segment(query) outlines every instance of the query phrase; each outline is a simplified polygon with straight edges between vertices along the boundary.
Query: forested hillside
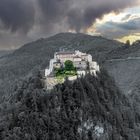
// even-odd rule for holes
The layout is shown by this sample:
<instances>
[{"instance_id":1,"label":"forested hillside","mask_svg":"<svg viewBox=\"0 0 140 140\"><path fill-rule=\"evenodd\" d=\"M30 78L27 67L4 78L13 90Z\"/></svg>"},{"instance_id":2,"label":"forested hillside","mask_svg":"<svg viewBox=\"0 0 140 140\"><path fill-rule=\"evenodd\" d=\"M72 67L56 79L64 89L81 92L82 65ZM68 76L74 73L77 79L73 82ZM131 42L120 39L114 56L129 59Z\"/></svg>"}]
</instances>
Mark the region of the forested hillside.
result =
<instances>
[{"instance_id":1,"label":"forested hillside","mask_svg":"<svg viewBox=\"0 0 140 140\"><path fill-rule=\"evenodd\" d=\"M48 66L49 61L53 56L54 52L58 51L61 48L78 50L92 54L94 59L100 62L104 61L108 53L109 52L114 49L117 48L122 45L122 44L116 41L106 39L102 37L91 36L82 34L62 33L46 39L40 39L34 42L32 42L23 46L7 56L8 57L0 58L0 94L3 95L10 94L11 92L14 88L15 84L19 82L22 78L25 78L30 76L35 72L39 70L43 69L47 66Z\"/></svg>"},{"instance_id":2,"label":"forested hillside","mask_svg":"<svg viewBox=\"0 0 140 140\"><path fill-rule=\"evenodd\" d=\"M13 52L13 50L0 50L0 58L9 54Z\"/></svg>"},{"instance_id":3,"label":"forested hillside","mask_svg":"<svg viewBox=\"0 0 140 140\"><path fill-rule=\"evenodd\" d=\"M39 76L34 77L27 80L23 82L23 84L17 86L14 93L5 103L1 104L0 109L0 139L3 140L56 140L124 140L138 140L140 137L140 129L139 125L140 121L140 115L134 111L132 106L128 99L121 93L115 85L114 80L113 81L103 69L100 74L99 72L96 77L88 75L73 82L66 81L63 85L58 85L51 91L47 91L43 89L42 83Z\"/></svg>"}]
</instances>

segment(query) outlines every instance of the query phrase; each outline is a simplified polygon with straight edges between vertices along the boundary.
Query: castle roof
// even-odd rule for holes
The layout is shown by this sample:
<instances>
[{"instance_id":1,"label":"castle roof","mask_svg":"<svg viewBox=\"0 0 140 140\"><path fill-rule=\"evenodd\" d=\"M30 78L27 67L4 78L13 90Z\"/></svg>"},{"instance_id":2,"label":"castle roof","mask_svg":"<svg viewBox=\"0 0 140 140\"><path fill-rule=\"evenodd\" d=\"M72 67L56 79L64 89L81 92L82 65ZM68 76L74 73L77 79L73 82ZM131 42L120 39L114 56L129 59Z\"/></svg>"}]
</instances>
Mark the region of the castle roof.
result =
<instances>
[{"instance_id":1,"label":"castle roof","mask_svg":"<svg viewBox=\"0 0 140 140\"><path fill-rule=\"evenodd\" d=\"M57 52L56 55L64 55L71 54L75 54L75 51L59 51L61 52Z\"/></svg>"},{"instance_id":2,"label":"castle roof","mask_svg":"<svg viewBox=\"0 0 140 140\"><path fill-rule=\"evenodd\" d=\"M74 58L82 58L79 56L74 56Z\"/></svg>"}]
</instances>

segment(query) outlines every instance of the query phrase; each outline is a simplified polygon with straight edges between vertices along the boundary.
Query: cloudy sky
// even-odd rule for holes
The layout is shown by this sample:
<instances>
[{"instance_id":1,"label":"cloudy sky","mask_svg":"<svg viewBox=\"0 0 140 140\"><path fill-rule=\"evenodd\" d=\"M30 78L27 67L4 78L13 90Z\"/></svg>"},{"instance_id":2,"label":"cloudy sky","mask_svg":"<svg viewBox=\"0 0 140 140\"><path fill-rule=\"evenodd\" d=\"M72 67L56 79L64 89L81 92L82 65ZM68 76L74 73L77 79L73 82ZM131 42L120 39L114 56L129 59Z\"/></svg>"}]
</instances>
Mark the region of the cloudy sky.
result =
<instances>
[{"instance_id":1,"label":"cloudy sky","mask_svg":"<svg viewBox=\"0 0 140 140\"><path fill-rule=\"evenodd\" d=\"M104 36L108 38L115 39L122 41L129 39L133 41L140 38L140 0L0 0L0 49L13 49L19 47L27 42L35 40L42 37L48 37L57 33L64 32L80 32L89 34L94 35L100 35Z\"/></svg>"}]
</instances>

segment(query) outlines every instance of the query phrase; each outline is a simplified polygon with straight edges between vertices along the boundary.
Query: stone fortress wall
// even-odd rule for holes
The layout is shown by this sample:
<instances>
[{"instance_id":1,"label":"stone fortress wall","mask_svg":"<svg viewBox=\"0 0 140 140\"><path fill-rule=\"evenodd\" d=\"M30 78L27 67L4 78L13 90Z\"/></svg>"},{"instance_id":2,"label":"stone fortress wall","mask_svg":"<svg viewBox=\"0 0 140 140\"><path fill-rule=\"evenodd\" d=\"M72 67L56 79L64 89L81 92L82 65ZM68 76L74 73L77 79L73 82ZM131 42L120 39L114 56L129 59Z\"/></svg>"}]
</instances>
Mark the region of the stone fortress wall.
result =
<instances>
[{"instance_id":1,"label":"stone fortress wall","mask_svg":"<svg viewBox=\"0 0 140 140\"><path fill-rule=\"evenodd\" d=\"M71 60L76 68L77 70L77 75L73 76L69 76L68 79L68 80L72 81L77 79L77 77L81 77L82 75L84 76L88 73L90 73L96 75L96 72L99 71L100 71L99 64L98 66L97 62L92 60L92 56L89 54L83 53L79 51L60 51L62 52L57 52L54 54L54 58L50 60L49 68L45 69L45 85L47 89L51 89L56 85L60 83L62 83L66 80L64 78L60 80L53 75L53 72L54 68L59 68L64 65L65 61L67 60Z\"/></svg>"}]
</instances>

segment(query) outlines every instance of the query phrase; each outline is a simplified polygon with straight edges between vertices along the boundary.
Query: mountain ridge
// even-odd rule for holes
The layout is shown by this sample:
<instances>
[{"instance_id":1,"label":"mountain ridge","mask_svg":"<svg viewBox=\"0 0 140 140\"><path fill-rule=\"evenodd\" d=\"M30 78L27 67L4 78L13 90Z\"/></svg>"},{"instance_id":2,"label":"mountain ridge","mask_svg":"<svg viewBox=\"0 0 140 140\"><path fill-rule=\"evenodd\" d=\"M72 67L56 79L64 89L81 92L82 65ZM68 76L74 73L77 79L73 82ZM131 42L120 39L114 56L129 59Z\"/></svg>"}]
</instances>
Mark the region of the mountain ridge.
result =
<instances>
[{"instance_id":1,"label":"mountain ridge","mask_svg":"<svg viewBox=\"0 0 140 140\"><path fill-rule=\"evenodd\" d=\"M56 35L49 38L42 38L38 40L24 45L20 48L16 50L12 53L4 57L0 58L0 74L1 72L0 79L0 94L4 95L6 93L10 93L13 88L14 90L14 85L19 79L23 79L37 72L37 71L45 69L48 65L50 60L53 56L54 52L58 51L61 49L70 49L79 50L91 54L94 60L98 62L99 64L107 69L110 75L114 78L116 82L118 87L127 95L130 91L136 91L136 87L139 77L139 60L130 60L134 63L122 61L118 62L109 62L109 60L116 59L125 59L129 57L140 57L140 42L138 41L134 43L130 46L125 46L125 44L112 40L106 39L103 37L97 36L93 36L82 34L65 33L61 33Z\"/></svg>"},{"instance_id":2,"label":"mountain ridge","mask_svg":"<svg viewBox=\"0 0 140 140\"><path fill-rule=\"evenodd\" d=\"M1 85L0 88L0 93L4 95L7 91L9 93L14 86L14 82L21 78L23 78L41 69L43 69L49 64L49 60L53 57L54 52L59 51L59 49L64 48L71 49L80 50L84 52L90 53L96 61L100 62L104 61L105 58L108 52L109 51L122 45L119 42L115 41L111 41L104 38L99 37L95 37L87 35L79 34L65 33L61 33L63 34L58 34L52 37L45 39L40 39L38 40L24 45L20 48L16 50L11 54L7 55L8 56L1 59L0 60L0 73L1 73L0 77L0 81ZM62 35L64 39L63 41L62 39Z\"/></svg>"}]
</instances>

